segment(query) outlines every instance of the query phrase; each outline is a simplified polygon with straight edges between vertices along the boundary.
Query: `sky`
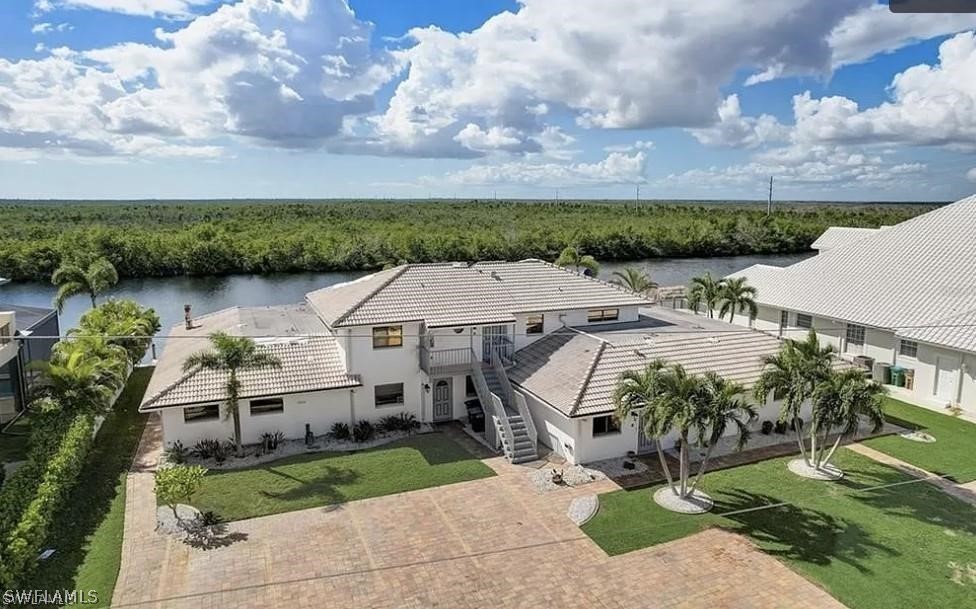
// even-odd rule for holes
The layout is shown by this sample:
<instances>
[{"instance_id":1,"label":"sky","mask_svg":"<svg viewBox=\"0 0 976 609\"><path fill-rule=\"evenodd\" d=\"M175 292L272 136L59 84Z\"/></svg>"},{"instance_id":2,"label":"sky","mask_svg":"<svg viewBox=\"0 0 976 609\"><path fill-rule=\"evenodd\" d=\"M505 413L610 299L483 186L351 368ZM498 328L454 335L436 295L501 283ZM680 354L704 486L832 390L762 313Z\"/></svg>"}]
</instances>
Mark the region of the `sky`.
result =
<instances>
[{"instance_id":1,"label":"sky","mask_svg":"<svg viewBox=\"0 0 976 609\"><path fill-rule=\"evenodd\" d=\"M0 198L555 198L645 198L764 199L772 175L777 200L954 200L976 192L976 14L893 14L875 0L410 0L4 0L0 5Z\"/></svg>"}]
</instances>

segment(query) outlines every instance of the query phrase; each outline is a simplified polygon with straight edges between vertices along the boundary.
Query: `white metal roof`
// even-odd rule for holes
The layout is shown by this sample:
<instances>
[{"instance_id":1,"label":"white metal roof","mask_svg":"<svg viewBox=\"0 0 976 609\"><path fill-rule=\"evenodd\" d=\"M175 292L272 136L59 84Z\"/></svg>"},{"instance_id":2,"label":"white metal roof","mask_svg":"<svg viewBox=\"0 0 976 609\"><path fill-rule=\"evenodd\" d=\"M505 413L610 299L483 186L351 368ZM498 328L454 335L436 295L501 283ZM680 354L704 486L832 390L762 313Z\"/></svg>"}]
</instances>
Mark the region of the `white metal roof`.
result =
<instances>
[{"instance_id":1,"label":"white metal roof","mask_svg":"<svg viewBox=\"0 0 976 609\"><path fill-rule=\"evenodd\" d=\"M798 311L869 326L893 329L900 334L918 336L915 331L976 311L976 196L971 196L784 268L753 266L733 275L745 277L758 290L757 303ZM924 332L928 341L976 352L976 334L967 339L965 333L935 332Z\"/></svg>"},{"instance_id":2,"label":"white metal roof","mask_svg":"<svg viewBox=\"0 0 976 609\"><path fill-rule=\"evenodd\" d=\"M526 260L519 262L482 262L476 263L410 264L379 272L356 281L328 287L308 294L305 298L331 327L340 327L423 320L429 327L512 322L515 313L649 304L648 300L625 289L539 260Z\"/></svg>"},{"instance_id":3,"label":"white metal roof","mask_svg":"<svg viewBox=\"0 0 976 609\"><path fill-rule=\"evenodd\" d=\"M851 243L870 235L877 233L880 229L876 228L842 227L833 226L826 229L826 231L811 244L811 248L823 252Z\"/></svg>"}]
</instances>

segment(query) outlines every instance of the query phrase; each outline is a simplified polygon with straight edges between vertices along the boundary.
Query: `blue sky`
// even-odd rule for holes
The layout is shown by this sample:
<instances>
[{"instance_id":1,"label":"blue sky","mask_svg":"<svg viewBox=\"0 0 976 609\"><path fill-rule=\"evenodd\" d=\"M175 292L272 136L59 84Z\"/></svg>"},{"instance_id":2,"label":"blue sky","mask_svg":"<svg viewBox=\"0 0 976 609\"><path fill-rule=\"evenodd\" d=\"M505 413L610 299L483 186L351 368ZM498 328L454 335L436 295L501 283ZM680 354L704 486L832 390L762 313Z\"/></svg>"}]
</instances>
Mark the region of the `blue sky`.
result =
<instances>
[{"instance_id":1,"label":"blue sky","mask_svg":"<svg viewBox=\"0 0 976 609\"><path fill-rule=\"evenodd\" d=\"M976 15L893 15L872 0L745 0L738 2L547 0L504 1L254 0L6 0L0 10L0 198L404 197L554 197L632 197L638 184L645 198L762 198L771 174L778 198L849 200L951 200L976 190Z\"/></svg>"}]
</instances>

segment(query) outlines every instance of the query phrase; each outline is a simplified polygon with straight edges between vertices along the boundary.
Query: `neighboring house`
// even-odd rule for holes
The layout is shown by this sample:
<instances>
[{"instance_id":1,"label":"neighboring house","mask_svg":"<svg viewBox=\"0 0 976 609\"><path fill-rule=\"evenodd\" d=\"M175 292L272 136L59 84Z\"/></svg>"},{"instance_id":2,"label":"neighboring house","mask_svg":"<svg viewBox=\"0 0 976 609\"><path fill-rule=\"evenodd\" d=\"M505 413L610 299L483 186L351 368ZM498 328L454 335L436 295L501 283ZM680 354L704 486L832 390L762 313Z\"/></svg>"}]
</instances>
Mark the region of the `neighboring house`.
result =
<instances>
[{"instance_id":1,"label":"neighboring house","mask_svg":"<svg viewBox=\"0 0 976 609\"><path fill-rule=\"evenodd\" d=\"M282 360L282 368L250 371L242 375L240 412L245 443L255 443L263 432L281 431L289 438L303 438L306 424L315 435L325 434L334 422L355 423L405 411L428 423L467 418L469 405L481 403L487 416L484 439L516 462L535 459L539 441L576 463L647 449L628 421L621 431L609 417L613 410L610 392L622 369L643 367L651 358L664 357L695 370L712 369L746 383L759 375L761 355L776 351L779 341L762 333L747 330L731 338L724 323L725 334L703 332L700 317L661 310L659 319L640 314L649 301L620 287L536 260L498 262L404 265L310 293L303 304L280 307L233 308L197 318L189 331L182 324L172 329L140 409L161 412L166 444L179 440L188 448L204 437L224 439L232 434L232 423L222 415L225 375L207 371L181 371L188 354L210 348L206 336L217 330L251 337Z\"/></svg>"},{"instance_id":2,"label":"neighboring house","mask_svg":"<svg viewBox=\"0 0 976 609\"><path fill-rule=\"evenodd\" d=\"M51 350L60 332L56 311L52 309L11 305L0 303L0 424L7 422L26 407L33 374L28 368L29 363L35 361L46 361L50 358Z\"/></svg>"},{"instance_id":3,"label":"neighboring house","mask_svg":"<svg viewBox=\"0 0 976 609\"><path fill-rule=\"evenodd\" d=\"M816 256L784 268L757 264L734 275L743 277L758 290L759 313L752 326L775 334L793 336L814 327L823 343L833 345L843 356L869 367L877 380L898 385L919 401L936 405L958 405L971 414L976 411L976 195L882 230L847 232L848 240L838 239L838 228L831 228L818 242L835 233L828 241L834 242ZM749 321L739 316L735 323L745 324Z\"/></svg>"},{"instance_id":4,"label":"neighboring house","mask_svg":"<svg viewBox=\"0 0 976 609\"><path fill-rule=\"evenodd\" d=\"M853 242L876 233L888 227L874 228L848 227L828 227L826 231L811 244L811 248L822 253Z\"/></svg>"}]
</instances>

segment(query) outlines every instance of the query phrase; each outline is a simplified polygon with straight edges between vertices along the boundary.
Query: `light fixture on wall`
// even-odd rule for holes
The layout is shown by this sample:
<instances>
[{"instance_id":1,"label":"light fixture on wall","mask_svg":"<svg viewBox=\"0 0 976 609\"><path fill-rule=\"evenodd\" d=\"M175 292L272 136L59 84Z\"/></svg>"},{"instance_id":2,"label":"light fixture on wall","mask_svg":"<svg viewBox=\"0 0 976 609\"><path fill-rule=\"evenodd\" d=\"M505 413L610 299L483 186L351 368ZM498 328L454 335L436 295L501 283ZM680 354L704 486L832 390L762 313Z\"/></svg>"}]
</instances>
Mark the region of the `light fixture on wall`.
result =
<instances>
[{"instance_id":1,"label":"light fixture on wall","mask_svg":"<svg viewBox=\"0 0 976 609\"><path fill-rule=\"evenodd\" d=\"M425 392L428 393L430 393L431 389L431 387L429 383L424 383L423 387Z\"/></svg>"},{"instance_id":2,"label":"light fixture on wall","mask_svg":"<svg viewBox=\"0 0 976 609\"><path fill-rule=\"evenodd\" d=\"M464 328L462 327L457 327L459 328L454 328L453 331L456 334L461 334L464 330Z\"/></svg>"}]
</instances>

